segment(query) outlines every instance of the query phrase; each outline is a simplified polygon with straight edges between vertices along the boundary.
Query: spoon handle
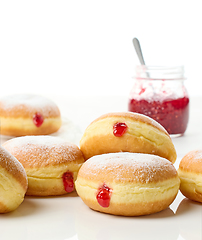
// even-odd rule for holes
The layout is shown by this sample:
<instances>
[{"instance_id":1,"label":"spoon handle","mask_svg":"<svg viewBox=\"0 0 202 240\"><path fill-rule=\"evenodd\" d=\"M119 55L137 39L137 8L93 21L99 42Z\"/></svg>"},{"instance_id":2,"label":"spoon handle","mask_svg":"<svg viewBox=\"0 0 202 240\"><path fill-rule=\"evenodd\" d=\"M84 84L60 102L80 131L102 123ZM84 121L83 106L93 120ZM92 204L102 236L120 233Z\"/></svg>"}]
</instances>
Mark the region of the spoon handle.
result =
<instances>
[{"instance_id":1,"label":"spoon handle","mask_svg":"<svg viewBox=\"0 0 202 240\"><path fill-rule=\"evenodd\" d=\"M133 39L133 44L135 49L140 62L142 65L145 65L145 63L142 52L140 44L138 39L136 38Z\"/></svg>"}]
</instances>

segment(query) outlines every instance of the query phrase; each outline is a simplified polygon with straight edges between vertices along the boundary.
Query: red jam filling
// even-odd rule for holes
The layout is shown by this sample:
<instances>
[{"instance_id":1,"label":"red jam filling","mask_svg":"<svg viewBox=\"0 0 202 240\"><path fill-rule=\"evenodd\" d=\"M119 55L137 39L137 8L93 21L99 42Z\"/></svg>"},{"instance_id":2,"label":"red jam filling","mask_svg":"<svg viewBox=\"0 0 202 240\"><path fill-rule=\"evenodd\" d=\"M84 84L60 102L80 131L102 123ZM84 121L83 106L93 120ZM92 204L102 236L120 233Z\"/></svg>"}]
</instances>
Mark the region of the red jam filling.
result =
<instances>
[{"instance_id":1,"label":"red jam filling","mask_svg":"<svg viewBox=\"0 0 202 240\"><path fill-rule=\"evenodd\" d=\"M111 195L111 191L112 191L106 184L102 184L104 185L100 188L99 189L96 197L99 204L101 206L105 208L109 207L110 203Z\"/></svg>"},{"instance_id":2,"label":"red jam filling","mask_svg":"<svg viewBox=\"0 0 202 240\"><path fill-rule=\"evenodd\" d=\"M148 101L144 99L138 100L134 99L130 99L129 101L128 110L132 112L135 112L143 114L148 116L152 118L158 122L167 130L169 134L183 134L185 131L187 127L189 115L189 98L185 96L181 98L168 100L158 101Z\"/></svg>"},{"instance_id":3,"label":"red jam filling","mask_svg":"<svg viewBox=\"0 0 202 240\"><path fill-rule=\"evenodd\" d=\"M42 114L41 114L37 112L33 117L33 121L36 126L36 127L40 127L43 123L44 122L44 118L43 118Z\"/></svg>"},{"instance_id":4,"label":"red jam filling","mask_svg":"<svg viewBox=\"0 0 202 240\"><path fill-rule=\"evenodd\" d=\"M123 136L127 130L128 127L127 126L125 123L119 123L119 122L113 125L113 132L114 136L119 137Z\"/></svg>"},{"instance_id":5,"label":"red jam filling","mask_svg":"<svg viewBox=\"0 0 202 240\"><path fill-rule=\"evenodd\" d=\"M71 172L65 172L62 177L63 181L63 183L65 191L69 193L70 192L74 191L74 183L73 176Z\"/></svg>"}]
</instances>

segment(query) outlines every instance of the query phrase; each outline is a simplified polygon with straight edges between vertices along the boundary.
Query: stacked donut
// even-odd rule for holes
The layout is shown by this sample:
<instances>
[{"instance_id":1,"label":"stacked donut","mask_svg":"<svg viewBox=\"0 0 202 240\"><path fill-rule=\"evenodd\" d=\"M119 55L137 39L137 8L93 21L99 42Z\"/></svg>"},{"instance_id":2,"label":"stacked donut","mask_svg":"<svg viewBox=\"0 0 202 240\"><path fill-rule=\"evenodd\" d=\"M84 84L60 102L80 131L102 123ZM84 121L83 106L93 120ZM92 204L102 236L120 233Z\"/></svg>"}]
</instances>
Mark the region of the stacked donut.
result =
<instances>
[{"instance_id":1,"label":"stacked donut","mask_svg":"<svg viewBox=\"0 0 202 240\"><path fill-rule=\"evenodd\" d=\"M80 148L84 155L86 161L80 168L76 182L76 189L78 194L86 205L97 211L103 212L116 215L133 216L144 215L158 212L168 207L173 201L178 193L180 182L177 172L173 165L176 159L176 152L170 137L164 128L155 121L141 114L131 113L112 113L101 116L89 125L83 135L80 142Z\"/></svg>"},{"instance_id":2,"label":"stacked donut","mask_svg":"<svg viewBox=\"0 0 202 240\"><path fill-rule=\"evenodd\" d=\"M0 213L5 213L15 210L23 201L25 195L40 196L54 196L69 193L75 191L75 181L77 177L78 171L84 161L83 155L80 149L74 144L68 142L58 137L49 136L47 135L58 130L61 125L61 121L60 112L57 106L52 102L43 97L35 95L15 95L6 97L0 99L0 108L1 134L12 136L18 136L5 142L0 149L0 187L1 191L0 202Z\"/></svg>"},{"instance_id":3,"label":"stacked donut","mask_svg":"<svg viewBox=\"0 0 202 240\"><path fill-rule=\"evenodd\" d=\"M0 212L3 213L15 210L22 202L25 194L35 196L55 196L73 192L75 189L74 183L77 177L78 171L84 161L83 155L80 149L75 144L69 143L59 137L47 136L24 136L11 139L4 143L0 150L0 172L1 170L0 179L1 183Z\"/></svg>"}]
</instances>

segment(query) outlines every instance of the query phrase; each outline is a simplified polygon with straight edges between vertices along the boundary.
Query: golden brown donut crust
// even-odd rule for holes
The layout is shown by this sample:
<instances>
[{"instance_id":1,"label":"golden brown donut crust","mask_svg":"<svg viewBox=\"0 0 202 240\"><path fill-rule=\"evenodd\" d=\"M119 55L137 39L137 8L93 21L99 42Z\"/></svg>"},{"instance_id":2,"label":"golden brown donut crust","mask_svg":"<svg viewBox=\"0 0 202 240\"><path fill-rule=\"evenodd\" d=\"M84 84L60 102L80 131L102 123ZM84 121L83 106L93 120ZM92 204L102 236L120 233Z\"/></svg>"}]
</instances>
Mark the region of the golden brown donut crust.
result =
<instances>
[{"instance_id":1,"label":"golden brown donut crust","mask_svg":"<svg viewBox=\"0 0 202 240\"><path fill-rule=\"evenodd\" d=\"M158 156L148 154L134 153L110 153L108 154L98 155L91 158L86 161L79 170L78 177L76 181L76 189L78 194L87 206L97 211L118 215L131 216L145 215L161 211L169 206L175 198L178 192L180 181L176 170L171 162ZM103 207L98 204L96 197L98 190L105 183L112 191L111 200L109 207Z\"/></svg>"},{"instance_id":2,"label":"golden brown donut crust","mask_svg":"<svg viewBox=\"0 0 202 240\"><path fill-rule=\"evenodd\" d=\"M177 175L176 169L174 167L170 162L165 159L161 158L158 156L146 154L137 153L131 154L133 153L118 153L114 154L104 154L93 158L98 160L98 162L91 160L83 165L79 172L79 176L88 180L93 181L98 180L102 182L104 181L115 182L122 182L122 183L126 182L143 183L141 184L150 183L155 183L173 178L175 178ZM107 163L106 166L102 161L102 165L99 166L99 159L105 158ZM125 158L125 163L121 162L119 164L119 158ZM144 162L144 157L146 160L149 159L151 160ZM134 161L134 163L128 162L130 161ZM126 161L128 164L127 166Z\"/></svg>"},{"instance_id":3,"label":"golden brown donut crust","mask_svg":"<svg viewBox=\"0 0 202 240\"><path fill-rule=\"evenodd\" d=\"M5 213L10 212L14 210L23 202L25 194L27 190L28 185L27 176L25 171L22 165L18 162L16 158L9 153L6 149L1 146L0 147L0 193L1 191L0 200L0 213Z\"/></svg>"},{"instance_id":4,"label":"golden brown donut crust","mask_svg":"<svg viewBox=\"0 0 202 240\"><path fill-rule=\"evenodd\" d=\"M60 115L60 111L56 104L52 102L52 101L41 96L29 94L24 94L20 95L16 94L16 95L7 96L3 98L0 99L0 116L7 117L11 118L9 117L20 118L18 117L27 118L32 118L35 113L38 112L42 113L44 117L59 117ZM9 100L10 102L7 101ZM36 101L36 106L35 104Z\"/></svg>"},{"instance_id":5,"label":"golden brown donut crust","mask_svg":"<svg viewBox=\"0 0 202 240\"><path fill-rule=\"evenodd\" d=\"M52 167L61 165L73 162L78 164L83 162L83 157L82 153L78 147L74 144L65 141L61 141L62 144L58 143L56 137L44 136L24 136L26 137L21 137L9 140L2 145L12 154L12 155L16 157L25 168L34 169L53 166ZM43 138L45 143L46 139L52 139L53 145L50 146L42 144ZM18 140L23 142L18 144ZM37 144L37 140L40 142ZM57 142L54 144L54 140Z\"/></svg>"},{"instance_id":6,"label":"golden brown donut crust","mask_svg":"<svg viewBox=\"0 0 202 240\"><path fill-rule=\"evenodd\" d=\"M197 173L202 173L202 150L193 150L189 152L181 159L179 166L179 168L185 171Z\"/></svg>"},{"instance_id":7,"label":"golden brown donut crust","mask_svg":"<svg viewBox=\"0 0 202 240\"><path fill-rule=\"evenodd\" d=\"M45 119L43 125L39 127L36 127L33 123L32 119L19 119L19 124L6 124L9 122L16 122L16 119L5 119L2 121L0 122L8 122L4 125L3 123L1 126L1 134L3 135L19 137L19 136L34 135L47 135L55 132L58 131L61 125L61 119L59 118L55 119L47 118L49 119ZM27 122L28 124L25 123Z\"/></svg>"},{"instance_id":8,"label":"golden brown donut crust","mask_svg":"<svg viewBox=\"0 0 202 240\"><path fill-rule=\"evenodd\" d=\"M162 126L152 119L141 114L128 112L122 112L120 113L112 113L106 114L100 117L95 120L88 126L83 135L80 141L80 148L84 154L85 160L95 155L113 152L135 152L152 154L160 156L170 160L173 164L176 160L177 155L175 148L169 135L165 129ZM126 123L128 128L126 132L123 136L119 137L114 136L113 131L113 125L117 123L117 122Z\"/></svg>"},{"instance_id":9,"label":"golden brown donut crust","mask_svg":"<svg viewBox=\"0 0 202 240\"><path fill-rule=\"evenodd\" d=\"M37 135L41 135L50 134L56 132L60 128L61 124L61 118L60 111L57 105L52 101L41 96L28 94L15 94L17 95L6 96L0 99L0 110L1 130L1 134L5 135L14 136ZM39 127L35 126L34 121L33 123L33 118L36 113L38 113L42 116L44 120L43 124Z\"/></svg>"},{"instance_id":10,"label":"golden brown donut crust","mask_svg":"<svg viewBox=\"0 0 202 240\"><path fill-rule=\"evenodd\" d=\"M20 163L19 164L15 158L1 146L0 147L0 166L5 169L6 169L7 172L20 183L25 190L27 190L27 177L25 174L25 173L24 169Z\"/></svg>"},{"instance_id":11,"label":"golden brown donut crust","mask_svg":"<svg viewBox=\"0 0 202 240\"><path fill-rule=\"evenodd\" d=\"M115 113L110 113L104 114L96 119L92 123L100 120L105 118L112 117L130 118L134 120L134 121L138 121L149 124L150 125L158 129L163 132L170 137L167 131L159 124L154 120L153 119L146 116L142 114L140 114L129 112L113 112Z\"/></svg>"},{"instance_id":12,"label":"golden brown donut crust","mask_svg":"<svg viewBox=\"0 0 202 240\"><path fill-rule=\"evenodd\" d=\"M147 215L159 212L165 209L170 206L171 203L175 200L176 196L176 195L173 196L169 198L165 200L167 201L161 201L163 200L158 201L145 203L127 204L121 204L111 205L110 208L111 209L103 208L97 204L96 207L94 201L90 201L89 199L82 199L85 204L90 208L96 211L101 212L102 212L114 215L125 216L140 216Z\"/></svg>"},{"instance_id":13,"label":"golden brown donut crust","mask_svg":"<svg viewBox=\"0 0 202 240\"><path fill-rule=\"evenodd\" d=\"M75 181L79 169L84 161L83 155L81 151L75 144L69 143L64 140L57 137L47 136L26 136L12 139L8 141L3 144L6 149L14 156L15 156L25 169L28 177L28 186L27 195L45 196L54 195L61 195L67 193L64 188L62 177L65 172L71 172Z\"/></svg>"},{"instance_id":14,"label":"golden brown donut crust","mask_svg":"<svg viewBox=\"0 0 202 240\"><path fill-rule=\"evenodd\" d=\"M180 190L184 196L194 201L201 202L202 204L202 150L194 150L189 152L181 159L178 170L178 172L181 182L180 186Z\"/></svg>"}]
</instances>

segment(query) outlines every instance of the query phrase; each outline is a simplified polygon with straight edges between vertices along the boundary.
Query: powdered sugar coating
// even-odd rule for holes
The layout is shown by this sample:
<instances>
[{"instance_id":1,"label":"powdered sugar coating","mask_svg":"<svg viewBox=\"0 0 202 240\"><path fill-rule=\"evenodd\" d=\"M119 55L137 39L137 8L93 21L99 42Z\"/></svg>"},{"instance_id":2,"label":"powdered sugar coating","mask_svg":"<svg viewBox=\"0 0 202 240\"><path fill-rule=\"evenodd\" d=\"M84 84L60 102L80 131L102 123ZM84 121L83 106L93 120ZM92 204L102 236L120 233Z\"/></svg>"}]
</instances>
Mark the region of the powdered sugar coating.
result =
<instances>
[{"instance_id":1,"label":"powdered sugar coating","mask_svg":"<svg viewBox=\"0 0 202 240\"><path fill-rule=\"evenodd\" d=\"M17 105L25 105L29 107L44 107L48 105L55 105L51 100L47 99L46 98L39 95L27 94L14 94L16 95L12 95L6 96L0 99L0 100L3 104L5 108L10 109L16 106Z\"/></svg>"},{"instance_id":2,"label":"powdered sugar coating","mask_svg":"<svg viewBox=\"0 0 202 240\"><path fill-rule=\"evenodd\" d=\"M144 183L157 182L173 178L177 176L177 172L172 163L168 160L155 155L136 153L130 153L126 152L126 153L120 152L122 153L112 153L100 155L95 156L87 160L83 165L80 170L79 175L88 179L93 179L108 180L116 182L139 182Z\"/></svg>"},{"instance_id":3,"label":"powdered sugar coating","mask_svg":"<svg viewBox=\"0 0 202 240\"><path fill-rule=\"evenodd\" d=\"M202 150L192 150L185 155L180 162L179 167L181 169L188 171L192 171L198 173L202 173Z\"/></svg>"},{"instance_id":4,"label":"powdered sugar coating","mask_svg":"<svg viewBox=\"0 0 202 240\"><path fill-rule=\"evenodd\" d=\"M4 147L9 151L22 163L25 168L27 167L29 168L42 167L52 165L56 165L74 161L78 162L83 161L83 157L81 152L79 148L74 144L68 142L63 139L58 137L48 136L44 136L27 136L15 138L8 141L4 143Z\"/></svg>"},{"instance_id":5,"label":"powdered sugar coating","mask_svg":"<svg viewBox=\"0 0 202 240\"><path fill-rule=\"evenodd\" d=\"M35 144L36 145L40 147L44 146L51 147L55 145L58 145L66 143L66 141L64 139L57 137L43 135L41 136L26 136L20 137L13 139L9 140L11 148L12 147L19 147L17 148L32 146L33 148Z\"/></svg>"},{"instance_id":6,"label":"powdered sugar coating","mask_svg":"<svg viewBox=\"0 0 202 240\"><path fill-rule=\"evenodd\" d=\"M5 147L0 146L0 163L1 167L5 168L9 173L21 183L24 188L27 188L27 177L26 172L24 168L20 162L9 152L4 148Z\"/></svg>"},{"instance_id":7,"label":"powdered sugar coating","mask_svg":"<svg viewBox=\"0 0 202 240\"><path fill-rule=\"evenodd\" d=\"M39 95L29 94L13 94L15 95L10 95L0 98L0 101L1 111L5 111L8 113L12 113L17 107L17 111L24 111L29 112L38 111L42 113L46 116L50 115L51 111L53 115L57 115L59 114L59 110L55 103L49 99Z\"/></svg>"},{"instance_id":8,"label":"powdered sugar coating","mask_svg":"<svg viewBox=\"0 0 202 240\"><path fill-rule=\"evenodd\" d=\"M187 154L187 157L192 158L192 162L200 162L202 165L202 150L195 150L197 151L192 151Z\"/></svg>"}]
</instances>

